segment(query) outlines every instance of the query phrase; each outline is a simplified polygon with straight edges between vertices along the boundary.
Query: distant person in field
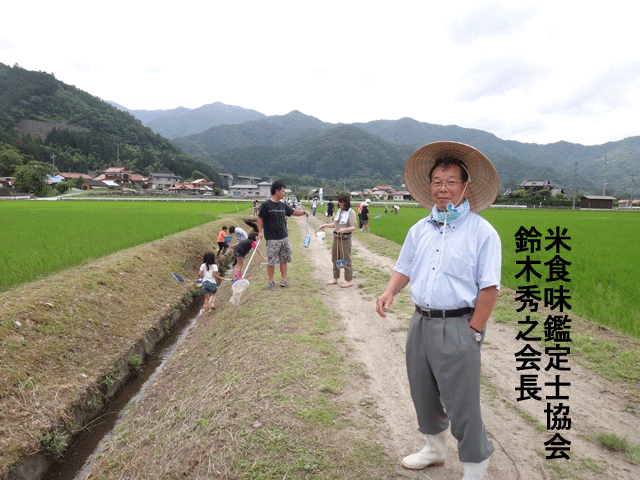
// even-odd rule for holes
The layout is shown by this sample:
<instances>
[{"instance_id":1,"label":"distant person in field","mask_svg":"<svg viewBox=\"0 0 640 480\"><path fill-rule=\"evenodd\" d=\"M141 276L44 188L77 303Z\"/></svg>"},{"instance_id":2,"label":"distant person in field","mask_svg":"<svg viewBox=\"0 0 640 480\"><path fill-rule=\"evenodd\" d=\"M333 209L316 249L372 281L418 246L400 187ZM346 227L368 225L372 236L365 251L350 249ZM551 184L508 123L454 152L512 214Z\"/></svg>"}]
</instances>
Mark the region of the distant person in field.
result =
<instances>
[{"instance_id":1,"label":"distant person in field","mask_svg":"<svg viewBox=\"0 0 640 480\"><path fill-rule=\"evenodd\" d=\"M394 214L397 215L398 215L399 211L399 207L400 208L398 205L394 205L393 208L394 210Z\"/></svg>"},{"instance_id":2,"label":"distant person in field","mask_svg":"<svg viewBox=\"0 0 640 480\"><path fill-rule=\"evenodd\" d=\"M258 234L258 239L265 238L266 242L267 258L268 289L275 286L274 280L275 264L279 263L281 278L280 287L287 287L287 264L292 261L292 252L288 237L286 222L288 216L309 216L311 212L300 209L295 210L282 201L285 195L286 186L282 181L276 180L271 186L271 197L261 204L258 214L257 224Z\"/></svg>"},{"instance_id":3,"label":"distant person in field","mask_svg":"<svg viewBox=\"0 0 640 480\"><path fill-rule=\"evenodd\" d=\"M258 214L260 204L258 200L254 200L253 205L254 212L254 216L257 216Z\"/></svg>"},{"instance_id":4,"label":"distant person in field","mask_svg":"<svg viewBox=\"0 0 640 480\"><path fill-rule=\"evenodd\" d=\"M449 426L458 443L458 456L464 471L463 480L481 480L485 475L494 447L489 439L482 419L480 397L481 351L489 317L498 296L501 268L501 246L500 237L490 223L477 214L492 204L498 193L499 181L495 166L481 153L472 147L454 142L437 142L420 147L408 160L404 172L405 185L413 198L430 211L430 215L416 223L408 232L390 280L383 293L376 301L376 310L383 318L398 292L409 285L415 308L407 334L406 362L411 394L417 417L419 431L427 437L424 449L401 459L405 468L414 470L443 465L446 455L446 442Z\"/></svg>"},{"instance_id":5,"label":"distant person in field","mask_svg":"<svg viewBox=\"0 0 640 480\"><path fill-rule=\"evenodd\" d=\"M312 200L312 215L315 216L316 216L317 207L318 203L317 199L314 197Z\"/></svg>"},{"instance_id":6,"label":"distant person in field","mask_svg":"<svg viewBox=\"0 0 640 480\"><path fill-rule=\"evenodd\" d=\"M247 254L253 249L265 260L267 259L257 248L256 240L258 236L257 232L253 232L248 235L248 238L238 243L233 249L233 255L237 262L234 272L234 282L242 278L242 272L244 260Z\"/></svg>"},{"instance_id":7,"label":"distant person in field","mask_svg":"<svg viewBox=\"0 0 640 480\"><path fill-rule=\"evenodd\" d=\"M333 222L321 225L318 229L334 228L332 250L333 279L326 284L333 285L338 283L341 268L335 263L339 260L343 260L346 262L343 269L345 282L341 287L346 288L353 286L352 280L353 270L351 259L351 242L352 232L357 229L356 213L351 207L349 194L345 193L340 193L337 199L339 208Z\"/></svg>"},{"instance_id":8,"label":"distant person in field","mask_svg":"<svg viewBox=\"0 0 640 480\"><path fill-rule=\"evenodd\" d=\"M221 254L223 255L225 254L228 247L228 245L225 240L225 237L227 234L228 227L225 225L219 233L217 240L217 243L219 248L218 252L218 256L219 258Z\"/></svg>"},{"instance_id":9,"label":"distant person in field","mask_svg":"<svg viewBox=\"0 0 640 480\"><path fill-rule=\"evenodd\" d=\"M370 219L369 206L372 200L366 199L362 206L360 213L361 223L361 228L363 232L369 232L369 217Z\"/></svg>"},{"instance_id":10,"label":"distant person in field","mask_svg":"<svg viewBox=\"0 0 640 480\"><path fill-rule=\"evenodd\" d=\"M384 214L387 215L388 213L388 205L385 204L384 207Z\"/></svg>"},{"instance_id":11,"label":"distant person in field","mask_svg":"<svg viewBox=\"0 0 640 480\"><path fill-rule=\"evenodd\" d=\"M326 214L329 218L332 218L333 217L334 207L335 207L333 202L330 200L327 205L327 209Z\"/></svg>"},{"instance_id":12,"label":"distant person in field","mask_svg":"<svg viewBox=\"0 0 640 480\"><path fill-rule=\"evenodd\" d=\"M202 291L205 295L204 302L204 312L205 314L209 313L210 309L215 309L218 287L216 279L222 281L225 279L218 274L218 268L215 262L215 254L212 252L206 252L198 273L198 278L203 278Z\"/></svg>"}]
</instances>

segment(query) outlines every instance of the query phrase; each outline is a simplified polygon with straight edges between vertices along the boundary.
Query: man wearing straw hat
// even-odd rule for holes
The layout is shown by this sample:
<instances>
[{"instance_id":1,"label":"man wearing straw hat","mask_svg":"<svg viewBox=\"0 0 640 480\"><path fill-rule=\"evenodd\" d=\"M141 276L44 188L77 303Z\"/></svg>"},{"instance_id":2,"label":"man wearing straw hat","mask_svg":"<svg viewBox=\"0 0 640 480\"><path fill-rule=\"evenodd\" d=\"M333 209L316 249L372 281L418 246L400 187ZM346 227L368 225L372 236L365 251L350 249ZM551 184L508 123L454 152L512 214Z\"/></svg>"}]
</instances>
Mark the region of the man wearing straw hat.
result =
<instances>
[{"instance_id":1,"label":"man wearing straw hat","mask_svg":"<svg viewBox=\"0 0 640 480\"><path fill-rule=\"evenodd\" d=\"M463 480L479 480L484 477L494 446L489 440L481 417L480 398L480 351L485 335L485 327L498 295L501 265L501 242L492 225L476 214L492 204L498 193L499 181L495 166L481 153L472 147L454 142L436 142L421 147L408 159L404 173L404 181L413 198L430 211L430 215L417 223L409 230L390 280L382 295L376 300L376 311L384 318L397 293L409 283L412 299L416 306L407 335L406 359L410 388L420 432L426 435L426 446L421 450L402 459L402 466L416 470L445 464L447 428L458 441L458 456L464 467Z\"/></svg>"}]
</instances>

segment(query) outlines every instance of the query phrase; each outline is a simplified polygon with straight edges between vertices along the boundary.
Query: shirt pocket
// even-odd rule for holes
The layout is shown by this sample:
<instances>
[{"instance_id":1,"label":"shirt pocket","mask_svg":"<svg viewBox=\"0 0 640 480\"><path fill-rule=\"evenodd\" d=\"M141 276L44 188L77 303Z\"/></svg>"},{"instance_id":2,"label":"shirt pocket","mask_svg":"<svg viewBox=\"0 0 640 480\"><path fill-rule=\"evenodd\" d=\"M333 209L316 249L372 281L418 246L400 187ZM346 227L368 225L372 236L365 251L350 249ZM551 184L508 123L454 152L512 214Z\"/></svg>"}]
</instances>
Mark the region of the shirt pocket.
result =
<instances>
[{"instance_id":1,"label":"shirt pocket","mask_svg":"<svg viewBox=\"0 0 640 480\"><path fill-rule=\"evenodd\" d=\"M465 279L474 278L474 266L470 256L462 256L457 254L453 254L443 260L443 270L445 274L451 277L464 280Z\"/></svg>"}]
</instances>

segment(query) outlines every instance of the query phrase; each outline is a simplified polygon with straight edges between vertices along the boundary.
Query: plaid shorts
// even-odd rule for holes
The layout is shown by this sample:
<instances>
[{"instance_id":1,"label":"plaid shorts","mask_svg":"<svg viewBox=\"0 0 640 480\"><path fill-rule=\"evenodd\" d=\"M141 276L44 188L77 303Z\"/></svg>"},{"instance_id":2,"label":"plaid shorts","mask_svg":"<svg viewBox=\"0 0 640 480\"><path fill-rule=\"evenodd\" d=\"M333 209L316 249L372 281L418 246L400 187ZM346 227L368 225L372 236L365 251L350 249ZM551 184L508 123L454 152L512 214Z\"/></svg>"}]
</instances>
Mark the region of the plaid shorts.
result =
<instances>
[{"instance_id":1,"label":"plaid shorts","mask_svg":"<svg viewBox=\"0 0 640 480\"><path fill-rule=\"evenodd\" d=\"M287 236L283 239L277 240L266 240L267 262L268 266L273 266L277 263L290 263L292 260L292 251Z\"/></svg>"}]
</instances>

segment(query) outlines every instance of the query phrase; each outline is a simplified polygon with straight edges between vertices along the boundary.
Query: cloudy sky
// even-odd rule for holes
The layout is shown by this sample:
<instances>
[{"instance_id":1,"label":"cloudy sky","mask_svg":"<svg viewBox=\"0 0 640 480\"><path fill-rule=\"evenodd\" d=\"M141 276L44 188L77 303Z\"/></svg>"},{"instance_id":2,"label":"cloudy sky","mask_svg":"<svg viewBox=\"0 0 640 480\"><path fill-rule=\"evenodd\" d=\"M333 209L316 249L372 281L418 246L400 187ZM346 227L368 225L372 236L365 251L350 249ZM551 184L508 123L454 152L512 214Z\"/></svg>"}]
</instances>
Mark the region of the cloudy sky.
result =
<instances>
[{"instance_id":1,"label":"cloudy sky","mask_svg":"<svg viewBox=\"0 0 640 480\"><path fill-rule=\"evenodd\" d=\"M632 3L613 0L590 7L582 1L430 1L326 0L314 3L297 0L253 1L186 0L171 2L136 0L103 2L34 0L3 5L3 24L0 30L0 62L54 74L61 81L131 109L194 108L217 101L256 110L267 115L283 115L295 109L330 123L347 123L407 117L434 124L455 125L488 131L503 139L546 144L562 140L589 145L640 135L640 34Z\"/></svg>"}]
</instances>

